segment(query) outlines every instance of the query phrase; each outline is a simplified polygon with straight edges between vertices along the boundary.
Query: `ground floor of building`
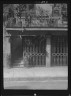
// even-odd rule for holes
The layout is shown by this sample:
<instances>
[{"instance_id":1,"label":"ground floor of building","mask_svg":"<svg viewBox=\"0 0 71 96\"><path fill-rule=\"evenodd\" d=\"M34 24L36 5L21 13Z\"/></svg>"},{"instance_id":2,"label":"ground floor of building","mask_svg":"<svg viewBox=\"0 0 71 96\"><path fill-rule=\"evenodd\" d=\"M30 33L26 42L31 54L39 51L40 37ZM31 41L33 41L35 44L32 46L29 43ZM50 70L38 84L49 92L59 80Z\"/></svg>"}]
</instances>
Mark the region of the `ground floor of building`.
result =
<instances>
[{"instance_id":1,"label":"ground floor of building","mask_svg":"<svg viewBox=\"0 0 71 96\"><path fill-rule=\"evenodd\" d=\"M47 32L43 31L44 32L38 31L40 32L36 31L38 32L32 31L33 32L28 31L28 32L26 31L25 33L21 34L18 32L11 32L12 35L9 37L5 37L8 38L9 38L9 45L10 51L9 49L10 53L9 51L10 55L10 66L13 67L43 67L58 66L67 66L68 64L68 38L67 31L52 31L54 32L50 31L52 32L45 31ZM37 33L39 34L36 34Z\"/></svg>"}]
</instances>

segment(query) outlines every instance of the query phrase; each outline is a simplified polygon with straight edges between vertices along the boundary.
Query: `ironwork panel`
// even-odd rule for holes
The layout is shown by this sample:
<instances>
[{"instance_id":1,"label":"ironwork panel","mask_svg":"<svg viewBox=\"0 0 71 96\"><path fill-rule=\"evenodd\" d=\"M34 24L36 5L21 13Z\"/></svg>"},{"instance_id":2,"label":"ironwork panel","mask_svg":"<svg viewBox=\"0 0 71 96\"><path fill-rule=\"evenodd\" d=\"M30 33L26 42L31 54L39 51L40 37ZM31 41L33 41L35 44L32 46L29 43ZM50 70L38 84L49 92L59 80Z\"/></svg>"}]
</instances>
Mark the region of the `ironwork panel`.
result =
<instances>
[{"instance_id":1,"label":"ironwork panel","mask_svg":"<svg viewBox=\"0 0 71 96\"><path fill-rule=\"evenodd\" d=\"M55 66L61 66L68 65L68 41L67 36L53 36L52 39L52 43L51 41L52 45L51 44L52 48L52 51L51 49L52 53L52 55L51 53L52 57L52 64L50 65Z\"/></svg>"},{"instance_id":2,"label":"ironwork panel","mask_svg":"<svg viewBox=\"0 0 71 96\"><path fill-rule=\"evenodd\" d=\"M42 38L39 36L33 36L35 37L31 36L24 36L23 39L23 53L26 52L26 56L28 61L28 64L25 63L25 66L33 67L44 66L46 65L45 59L46 61L45 57L46 59L45 54L46 54L45 47L46 41L45 43L45 39L44 37L42 41ZM24 59L24 54L23 57Z\"/></svg>"}]
</instances>

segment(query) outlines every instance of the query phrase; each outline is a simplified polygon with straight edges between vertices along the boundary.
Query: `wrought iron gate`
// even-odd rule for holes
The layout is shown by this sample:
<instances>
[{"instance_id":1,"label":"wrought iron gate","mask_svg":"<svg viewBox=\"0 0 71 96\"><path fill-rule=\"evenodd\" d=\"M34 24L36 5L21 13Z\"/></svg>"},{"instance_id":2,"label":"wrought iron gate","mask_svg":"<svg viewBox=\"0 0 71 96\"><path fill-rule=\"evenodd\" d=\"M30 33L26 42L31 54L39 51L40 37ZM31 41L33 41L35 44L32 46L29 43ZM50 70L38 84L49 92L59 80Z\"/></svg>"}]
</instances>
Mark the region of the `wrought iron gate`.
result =
<instances>
[{"instance_id":1,"label":"wrought iron gate","mask_svg":"<svg viewBox=\"0 0 71 96\"><path fill-rule=\"evenodd\" d=\"M67 36L52 36L52 40L51 44L52 48L51 50L52 52L51 51L52 59L52 64L50 65L55 66L61 66L68 65L68 40Z\"/></svg>"},{"instance_id":2,"label":"wrought iron gate","mask_svg":"<svg viewBox=\"0 0 71 96\"><path fill-rule=\"evenodd\" d=\"M45 51L46 47L44 46L46 46L45 42L46 44L45 40L46 41L44 37L40 38L40 36L24 36L23 39L23 57L24 61L26 61L24 64L24 66L34 67L37 66L35 67L40 66L45 66L46 64L46 55L45 57L46 49Z\"/></svg>"}]
</instances>

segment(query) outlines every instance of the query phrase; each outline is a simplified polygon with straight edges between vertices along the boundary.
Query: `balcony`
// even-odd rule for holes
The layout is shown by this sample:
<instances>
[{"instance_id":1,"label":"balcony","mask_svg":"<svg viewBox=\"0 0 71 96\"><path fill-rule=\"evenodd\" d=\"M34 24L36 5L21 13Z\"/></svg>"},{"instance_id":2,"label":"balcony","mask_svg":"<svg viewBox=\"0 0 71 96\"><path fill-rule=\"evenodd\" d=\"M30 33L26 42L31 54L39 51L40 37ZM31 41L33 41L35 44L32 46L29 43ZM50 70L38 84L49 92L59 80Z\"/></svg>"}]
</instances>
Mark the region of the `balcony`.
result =
<instances>
[{"instance_id":1,"label":"balcony","mask_svg":"<svg viewBox=\"0 0 71 96\"><path fill-rule=\"evenodd\" d=\"M14 16L9 19L8 19L6 28L25 28L23 27L33 28L31 27L38 28L39 27L46 28L44 27L49 28L59 28L64 27L62 28L68 27L67 14L67 12L65 8L64 12L61 6L62 6L61 4L59 8L58 6L58 10L56 6L55 8L53 4L52 7L49 7L53 10L52 11L50 10L50 12L49 12L49 10L45 10L42 8L37 8L37 7L35 4L36 7L35 7L32 9L31 10L27 9L23 11L21 11L23 12L19 14L21 14L19 18L19 16L15 16L15 13ZM49 14L51 11L51 13L49 16Z\"/></svg>"}]
</instances>

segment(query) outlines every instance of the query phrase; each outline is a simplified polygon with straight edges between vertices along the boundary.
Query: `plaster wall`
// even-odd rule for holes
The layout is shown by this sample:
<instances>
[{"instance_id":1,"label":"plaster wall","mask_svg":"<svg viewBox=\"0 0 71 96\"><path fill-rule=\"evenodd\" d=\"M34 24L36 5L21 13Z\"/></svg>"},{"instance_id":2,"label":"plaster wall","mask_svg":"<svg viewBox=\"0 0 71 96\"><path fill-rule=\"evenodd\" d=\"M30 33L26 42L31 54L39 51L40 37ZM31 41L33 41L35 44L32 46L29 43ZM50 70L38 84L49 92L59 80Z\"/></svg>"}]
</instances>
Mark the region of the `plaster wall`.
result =
<instances>
[{"instance_id":1,"label":"plaster wall","mask_svg":"<svg viewBox=\"0 0 71 96\"><path fill-rule=\"evenodd\" d=\"M10 40L9 42L10 37L6 37L6 35L8 35L6 31L4 25L3 28L3 66L7 68L8 66L9 68L10 62L11 53Z\"/></svg>"}]
</instances>

